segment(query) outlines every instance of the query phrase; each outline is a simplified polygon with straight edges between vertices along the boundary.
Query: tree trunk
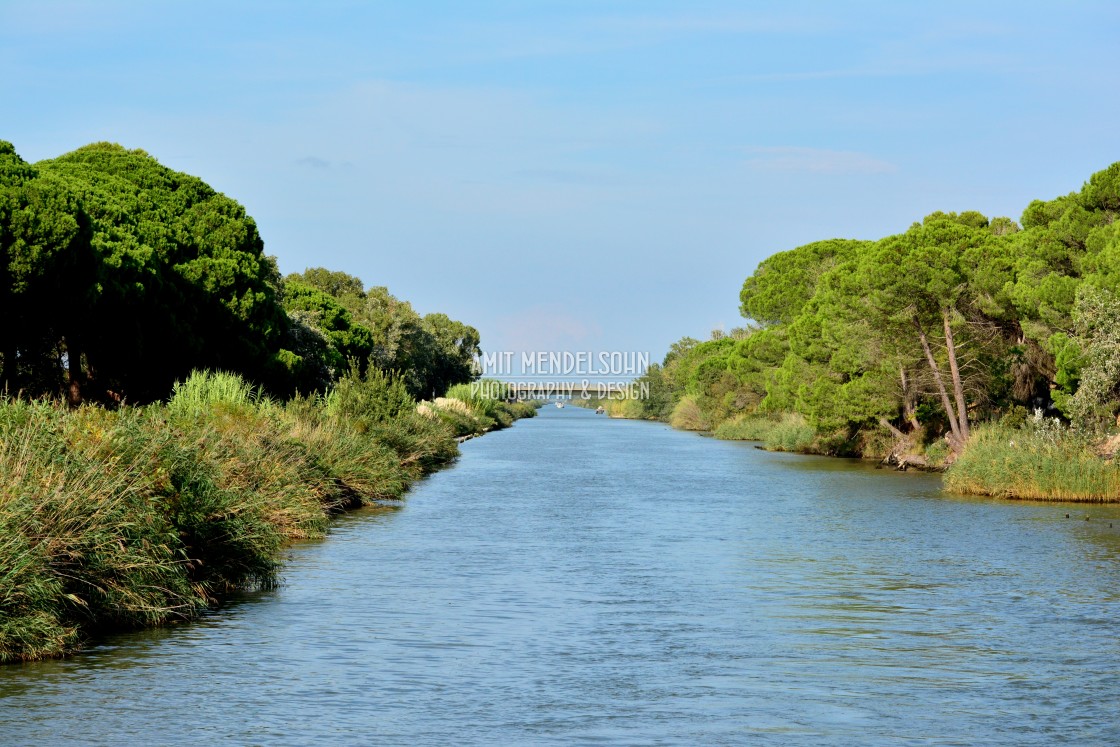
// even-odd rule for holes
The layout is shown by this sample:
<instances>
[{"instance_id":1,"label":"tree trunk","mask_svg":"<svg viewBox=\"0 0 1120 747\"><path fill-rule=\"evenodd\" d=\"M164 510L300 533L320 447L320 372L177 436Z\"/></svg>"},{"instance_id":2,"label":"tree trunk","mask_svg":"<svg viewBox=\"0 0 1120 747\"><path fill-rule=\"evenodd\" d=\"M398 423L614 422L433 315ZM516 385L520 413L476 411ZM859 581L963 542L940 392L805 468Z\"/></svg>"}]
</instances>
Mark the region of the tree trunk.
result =
<instances>
[{"instance_id":1,"label":"tree trunk","mask_svg":"<svg viewBox=\"0 0 1120 747\"><path fill-rule=\"evenodd\" d=\"M79 337L70 335L65 338L68 368L68 377L67 400L71 407L76 407L82 404L83 398L82 392L84 381L81 362L82 352L79 341Z\"/></svg>"},{"instance_id":2,"label":"tree trunk","mask_svg":"<svg viewBox=\"0 0 1120 747\"><path fill-rule=\"evenodd\" d=\"M958 421L943 381L939 368L933 355L925 332L918 319L915 315L912 320L920 339L927 361L930 366L945 410L947 415L952 433L952 446L954 451L958 451L964 444L964 440L960 431Z\"/></svg>"},{"instance_id":3,"label":"tree trunk","mask_svg":"<svg viewBox=\"0 0 1120 747\"><path fill-rule=\"evenodd\" d=\"M893 434L897 441L906 441L907 439L906 435L892 424L884 417L879 417L879 423Z\"/></svg>"},{"instance_id":4,"label":"tree trunk","mask_svg":"<svg viewBox=\"0 0 1120 747\"><path fill-rule=\"evenodd\" d=\"M906 371L904 366L900 366L900 375L902 387L903 399L903 417L913 430L917 430L920 425L917 418L914 393L910 388Z\"/></svg>"},{"instance_id":5,"label":"tree trunk","mask_svg":"<svg viewBox=\"0 0 1120 747\"><path fill-rule=\"evenodd\" d=\"M17 370L16 361L18 356L15 336L12 331L12 305L9 300L10 289L12 285L10 275L7 271L7 263L0 260L0 319L3 319L4 330L0 331L0 357L2 361L0 368L0 394L13 395L16 382ZM0 258L4 257L8 247L4 244L0 249Z\"/></svg>"},{"instance_id":6,"label":"tree trunk","mask_svg":"<svg viewBox=\"0 0 1120 747\"><path fill-rule=\"evenodd\" d=\"M963 386L959 370L957 360L950 322L949 309L943 307L942 312L946 344L956 403L960 431L964 441L968 440L970 433L966 405L963 390Z\"/></svg>"},{"instance_id":7,"label":"tree trunk","mask_svg":"<svg viewBox=\"0 0 1120 747\"><path fill-rule=\"evenodd\" d=\"M0 354L3 360L3 366L0 370L0 393L11 395L15 394L15 388L17 351L14 343L5 343Z\"/></svg>"}]
</instances>

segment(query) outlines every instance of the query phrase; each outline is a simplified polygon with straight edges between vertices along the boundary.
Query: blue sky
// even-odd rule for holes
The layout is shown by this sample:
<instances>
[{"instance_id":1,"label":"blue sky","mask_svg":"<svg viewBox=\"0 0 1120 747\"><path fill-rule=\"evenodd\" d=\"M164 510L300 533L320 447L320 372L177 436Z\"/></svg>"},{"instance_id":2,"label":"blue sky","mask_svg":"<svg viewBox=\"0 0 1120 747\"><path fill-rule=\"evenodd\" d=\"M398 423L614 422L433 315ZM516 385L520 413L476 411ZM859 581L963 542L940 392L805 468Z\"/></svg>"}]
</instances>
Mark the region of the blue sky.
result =
<instances>
[{"instance_id":1,"label":"blue sky","mask_svg":"<svg viewBox=\"0 0 1120 747\"><path fill-rule=\"evenodd\" d=\"M346 271L412 302L420 312L441 311L479 327L485 350L618 350L647 352L659 360L673 340L739 325L738 290L760 260L775 252L829 237L880 238L939 208L1018 217L1030 199L1067 193L1120 157L1119 6L1111 2L1027 3L467 2L0 2L0 132L27 161L53 157L92 141L107 140L145 149L170 167L197 175L246 206L285 273L316 265Z\"/></svg>"}]
</instances>

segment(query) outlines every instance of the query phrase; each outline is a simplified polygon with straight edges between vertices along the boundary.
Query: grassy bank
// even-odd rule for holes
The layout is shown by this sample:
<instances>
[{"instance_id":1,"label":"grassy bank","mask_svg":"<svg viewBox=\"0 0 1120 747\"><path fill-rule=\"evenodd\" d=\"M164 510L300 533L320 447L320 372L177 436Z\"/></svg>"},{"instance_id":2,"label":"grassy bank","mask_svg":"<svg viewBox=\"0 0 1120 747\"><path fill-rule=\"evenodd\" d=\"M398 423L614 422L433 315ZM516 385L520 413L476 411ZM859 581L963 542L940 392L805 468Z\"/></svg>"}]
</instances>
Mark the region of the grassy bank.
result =
<instances>
[{"instance_id":1,"label":"grassy bank","mask_svg":"<svg viewBox=\"0 0 1120 747\"><path fill-rule=\"evenodd\" d=\"M590 409L602 408L608 417L630 419L648 419L642 409L638 400L613 398L602 398L580 399L571 399L571 404L575 406Z\"/></svg>"},{"instance_id":2,"label":"grassy bank","mask_svg":"<svg viewBox=\"0 0 1120 747\"><path fill-rule=\"evenodd\" d=\"M456 435L503 426L536 411L499 402L447 400L461 418L454 424L417 406L400 382L375 371L342 379L328 396L279 403L264 398L235 375L197 374L178 386L168 404L109 411L98 407L66 408L49 402L0 401L0 662L56 657L74 651L95 634L189 619L234 590L274 584L279 550L291 540L324 536L332 513L401 496L413 481L457 456Z\"/></svg>"},{"instance_id":3,"label":"grassy bank","mask_svg":"<svg viewBox=\"0 0 1120 747\"><path fill-rule=\"evenodd\" d=\"M1090 502L1120 502L1120 471L1111 455L1101 453L1101 444L1094 439L1069 431L1051 420L1049 424L1031 424L1018 428L993 424L977 428L964 451L948 471L945 478L946 489L960 493L1020 499Z\"/></svg>"},{"instance_id":4,"label":"grassy bank","mask_svg":"<svg viewBox=\"0 0 1120 747\"><path fill-rule=\"evenodd\" d=\"M713 423L711 416L704 411L697 397L685 396L672 409L665 421L676 429L710 433L713 437L723 440L740 440L760 442L766 450L816 454L830 454L837 448L835 441L822 438L802 415L788 413L774 416L758 415L741 415ZM633 419L652 419L639 399L599 399L573 400L573 404L590 409L602 407L610 417Z\"/></svg>"},{"instance_id":5,"label":"grassy bank","mask_svg":"<svg viewBox=\"0 0 1120 747\"><path fill-rule=\"evenodd\" d=\"M801 415L788 413L779 415L740 415L713 423L695 398L683 397L671 411L667 421L677 429L709 432L718 439L759 442L766 450L882 459L894 449L905 448L900 453L908 466L944 472L945 489L956 493L1018 499L1082 502L1120 502L1120 468L1115 459L1120 437L1091 436L1062 425L1056 419L1038 417L1014 424L988 423L976 425L968 444L954 462L945 439L896 443L887 431L869 430L855 433L821 434ZM589 400L576 403L591 408L602 405L612 417L644 418L639 402L631 400Z\"/></svg>"},{"instance_id":6,"label":"grassy bank","mask_svg":"<svg viewBox=\"0 0 1120 747\"><path fill-rule=\"evenodd\" d=\"M766 450L808 453L822 453L818 447L816 431L800 415L788 414L777 418L754 416L741 417L721 422L713 431L714 437L726 440L740 440L761 441Z\"/></svg>"},{"instance_id":7,"label":"grassy bank","mask_svg":"<svg viewBox=\"0 0 1120 747\"><path fill-rule=\"evenodd\" d=\"M517 419L535 416L540 403L524 401L508 401L503 397L494 395L504 388L498 382L485 380L479 382L453 385L444 397L437 398L430 402L422 402L417 409L422 415L439 420L452 430L456 437L461 438L480 434L492 430L508 427Z\"/></svg>"}]
</instances>

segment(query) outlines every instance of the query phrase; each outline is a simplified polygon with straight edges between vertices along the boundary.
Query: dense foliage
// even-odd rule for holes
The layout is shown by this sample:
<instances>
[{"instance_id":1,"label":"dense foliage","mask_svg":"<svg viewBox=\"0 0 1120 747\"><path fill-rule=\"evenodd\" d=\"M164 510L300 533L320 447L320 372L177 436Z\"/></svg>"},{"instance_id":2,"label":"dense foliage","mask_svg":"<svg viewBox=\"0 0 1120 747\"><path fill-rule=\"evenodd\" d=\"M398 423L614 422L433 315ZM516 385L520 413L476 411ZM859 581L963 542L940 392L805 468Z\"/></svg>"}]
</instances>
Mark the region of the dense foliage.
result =
<instances>
[{"instance_id":1,"label":"dense foliage","mask_svg":"<svg viewBox=\"0 0 1120 747\"><path fill-rule=\"evenodd\" d=\"M67 392L73 404L86 400L146 402L166 398L174 381L199 368L235 371L279 396L325 391L355 363L362 371L368 366L399 372L412 396L440 394L453 384L471 380L479 342L477 331L440 313L421 316L382 287L366 290L358 278L317 268L283 280L252 219L239 203L215 191L198 178L169 169L144 152L101 142L34 165L24 162L9 143L0 141L0 350L0 390L34 396Z\"/></svg>"},{"instance_id":2,"label":"dense foliage","mask_svg":"<svg viewBox=\"0 0 1120 747\"><path fill-rule=\"evenodd\" d=\"M364 288L361 280L345 273L314 268L285 278L285 305L290 314L322 330L330 340L330 364L337 368L347 358L369 363L383 370L399 372L411 395L434 397L456 384L467 382L475 377L474 362L479 353L479 334L474 328L449 318L446 314L434 313L421 317L410 304L391 295L385 287ZM326 382L306 382L315 387L322 387Z\"/></svg>"},{"instance_id":3,"label":"dense foliage","mask_svg":"<svg viewBox=\"0 0 1120 747\"><path fill-rule=\"evenodd\" d=\"M680 427L713 431L720 436L765 439L774 432L774 446L827 453L900 456L916 462L948 463L966 450L976 425L1001 421L1005 427L1022 427L1032 412L1089 441L1103 442L1120 411L1120 200L1120 162L1092 176L1080 191L1049 201L1033 201L1019 222L975 213L933 213L903 232L875 241L826 240L768 257L744 283L740 299L747 326L702 342L688 337L675 344L662 363L645 374L649 398L613 405L614 413L667 420Z\"/></svg>"},{"instance_id":4,"label":"dense foliage","mask_svg":"<svg viewBox=\"0 0 1120 747\"><path fill-rule=\"evenodd\" d=\"M279 547L291 539L323 535L330 513L400 496L412 481L456 456L456 441L536 414L530 405L508 403L472 386L478 331L443 314L421 316L382 287L366 289L359 278L319 268L283 279L245 208L197 179L164 167L144 152L101 142L35 165L24 162L9 143L0 141L0 536L0 662L41 658L71 652L93 631L151 625L188 618L234 589L273 583Z\"/></svg>"}]
</instances>

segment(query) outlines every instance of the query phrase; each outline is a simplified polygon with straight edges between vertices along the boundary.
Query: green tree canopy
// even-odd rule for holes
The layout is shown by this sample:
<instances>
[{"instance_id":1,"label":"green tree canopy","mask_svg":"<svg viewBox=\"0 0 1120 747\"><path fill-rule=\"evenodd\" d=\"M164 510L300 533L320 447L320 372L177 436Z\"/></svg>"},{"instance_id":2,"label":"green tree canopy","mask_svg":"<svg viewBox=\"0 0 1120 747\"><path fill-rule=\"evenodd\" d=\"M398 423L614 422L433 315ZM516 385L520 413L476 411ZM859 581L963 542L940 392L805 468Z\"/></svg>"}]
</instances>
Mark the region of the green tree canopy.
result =
<instances>
[{"instance_id":1,"label":"green tree canopy","mask_svg":"<svg viewBox=\"0 0 1120 747\"><path fill-rule=\"evenodd\" d=\"M397 299L383 285L366 289L358 277L321 268L310 268L302 273L290 275L284 281L288 290L285 304L290 313L300 314L303 321L322 331L336 352L329 355L332 360L360 357L363 367L367 362L382 370L397 373L413 397L440 396L452 385L470 381L475 377L474 361L479 352L479 333L472 327L451 319L446 314L430 314L422 318L408 302Z\"/></svg>"},{"instance_id":2,"label":"green tree canopy","mask_svg":"<svg viewBox=\"0 0 1120 747\"><path fill-rule=\"evenodd\" d=\"M867 242L852 240L833 239L813 243L774 255L763 261L752 275L745 281L740 295L742 316L764 325L791 322L813 295L817 280L832 267L866 246Z\"/></svg>"},{"instance_id":3,"label":"green tree canopy","mask_svg":"<svg viewBox=\"0 0 1120 747\"><path fill-rule=\"evenodd\" d=\"M108 390L137 401L163 397L175 379L184 377L194 368L231 369L261 381L276 362L276 350L287 320L279 301L279 277L274 259L266 256L255 224L240 204L218 193L199 179L164 167L145 152L101 142L36 165L40 172L66 187L89 217L95 266L86 312L68 323L77 330L66 338L71 359L85 360L84 374L95 394Z\"/></svg>"},{"instance_id":4,"label":"green tree canopy","mask_svg":"<svg viewBox=\"0 0 1120 747\"><path fill-rule=\"evenodd\" d=\"M336 376L340 376L348 370L351 360L357 364L359 372L363 371L374 350L373 338L369 329L354 322L351 314L335 297L321 290L289 278L284 283L284 302L287 310L323 334L329 344L326 361Z\"/></svg>"},{"instance_id":5,"label":"green tree canopy","mask_svg":"<svg viewBox=\"0 0 1120 747\"><path fill-rule=\"evenodd\" d=\"M59 180L22 161L11 144L0 140L0 320L0 388L13 392L23 390L32 395L56 391L61 381L60 353L63 335L77 334L79 321L88 292L93 259L90 244L89 219L72 193Z\"/></svg>"}]
</instances>

